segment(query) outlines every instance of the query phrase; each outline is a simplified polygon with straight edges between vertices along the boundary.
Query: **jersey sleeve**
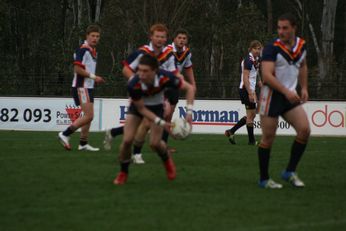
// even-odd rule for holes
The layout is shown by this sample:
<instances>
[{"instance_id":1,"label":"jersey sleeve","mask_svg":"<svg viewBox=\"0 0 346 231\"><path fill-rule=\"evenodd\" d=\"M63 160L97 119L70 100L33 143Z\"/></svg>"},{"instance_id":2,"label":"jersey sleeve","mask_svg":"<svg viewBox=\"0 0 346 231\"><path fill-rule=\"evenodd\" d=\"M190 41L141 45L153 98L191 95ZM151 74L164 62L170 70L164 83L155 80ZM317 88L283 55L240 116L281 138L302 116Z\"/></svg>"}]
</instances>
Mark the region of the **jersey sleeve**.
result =
<instances>
[{"instance_id":1,"label":"jersey sleeve","mask_svg":"<svg viewBox=\"0 0 346 231\"><path fill-rule=\"evenodd\" d=\"M186 69L191 68L193 66L192 59L192 55L190 52L186 58L186 63L185 61L184 68Z\"/></svg>"},{"instance_id":2,"label":"jersey sleeve","mask_svg":"<svg viewBox=\"0 0 346 231\"><path fill-rule=\"evenodd\" d=\"M133 101L135 101L139 100L143 97L143 93L141 89L140 82L139 84L138 79L137 77L133 77L133 78L129 80L127 87L127 88L129 95Z\"/></svg>"},{"instance_id":3,"label":"jersey sleeve","mask_svg":"<svg viewBox=\"0 0 346 231\"><path fill-rule=\"evenodd\" d=\"M174 74L170 73L166 73L166 76L170 79L165 83L165 87L169 87L177 89L180 89L182 87L183 83L184 80L181 78L175 76Z\"/></svg>"},{"instance_id":4,"label":"jersey sleeve","mask_svg":"<svg viewBox=\"0 0 346 231\"><path fill-rule=\"evenodd\" d=\"M134 52L130 55L129 55L127 59L122 62L123 65L128 67L129 68L135 73L137 69L139 62L140 58L142 57L142 53L140 51L136 51Z\"/></svg>"},{"instance_id":5,"label":"jersey sleeve","mask_svg":"<svg viewBox=\"0 0 346 231\"><path fill-rule=\"evenodd\" d=\"M251 71L252 70L252 66L254 65L253 61L248 57L244 59L244 69L246 70L250 70Z\"/></svg>"},{"instance_id":6,"label":"jersey sleeve","mask_svg":"<svg viewBox=\"0 0 346 231\"><path fill-rule=\"evenodd\" d=\"M90 51L86 48L80 48L76 49L74 56L74 63L72 64L80 66L84 69L85 69L85 57L87 52L88 52Z\"/></svg>"},{"instance_id":7,"label":"jersey sleeve","mask_svg":"<svg viewBox=\"0 0 346 231\"><path fill-rule=\"evenodd\" d=\"M262 55L261 61L270 61L274 62L276 61L277 51L274 45L270 44L268 45L266 45L263 50Z\"/></svg>"},{"instance_id":8,"label":"jersey sleeve","mask_svg":"<svg viewBox=\"0 0 346 231\"><path fill-rule=\"evenodd\" d=\"M167 61L167 68L166 70L175 74L179 72L179 71L176 65L174 55L171 55Z\"/></svg>"}]
</instances>

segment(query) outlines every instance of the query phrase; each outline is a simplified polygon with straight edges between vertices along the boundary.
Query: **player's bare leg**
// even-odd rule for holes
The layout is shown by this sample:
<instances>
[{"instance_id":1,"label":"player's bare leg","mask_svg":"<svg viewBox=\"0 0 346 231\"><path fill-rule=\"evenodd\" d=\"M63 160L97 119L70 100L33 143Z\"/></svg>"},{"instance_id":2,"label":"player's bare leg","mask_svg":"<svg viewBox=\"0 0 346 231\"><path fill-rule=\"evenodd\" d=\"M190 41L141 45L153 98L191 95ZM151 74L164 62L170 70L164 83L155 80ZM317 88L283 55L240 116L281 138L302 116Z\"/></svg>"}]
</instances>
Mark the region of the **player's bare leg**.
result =
<instances>
[{"instance_id":1,"label":"player's bare leg","mask_svg":"<svg viewBox=\"0 0 346 231\"><path fill-rule=\"evenodd\" d=\"M278 121L278 118L277 118L266 116L261 115L261 119L262 135L261 141L258 147L258 154L260 173L260 177L259 186L265 188L282 188L282 185L274 182L274 181L270 179L269 174L269 163L271 148L275 138Z\"/></svg>"},{"instance_id":2,"label":"player's bare leg","mask_svg":"<svg viewBox=\"0 0 346 231\"><path fill-rule=\"evenodd\" d=\"M249 109L247 110L246 111L247 116L246 119L246 125L248 136L248 144L251 145L256 145L257 143L255 139L254 132L254 119L256 115L256 109Z\"/></svg>"},{"instance_id":3,"label":"player's bare leg","mask_svg":"<svg viewBox=\"0 0 346 231\"><path fill-rule=\"evenodd\" d=\"M141 123L138 129L137 130L136 135L134 140L133 151L133 157L132 159L135 164L143 164L146 162L143 160L142 153L142 148L144 144L146 136L150 127L150 121L147 120L149 119L143 118Z\"/></svg>"},{"instance_id":4,"label":"player's bare leg","mask_svg":"<svg viewBox=\"0 0 346 231\"><path fill-rule=\"evenodd\" d=\"M176 177L176 169L173 160L168 152L166 143L162 140L162 136L164 129L164 128L153 123L152 123L151 127L150 142L150 146L154 152L155 151L158 154L161 159L162 160L166 170L167 178L170 180L174 180Z\"/></svg>"},{"instance_id":5,"label":"player's bare leg","mask_svg":"<svg viewBox=\"0 0 346 231\"><path fill-rule=\"evenodd\" d=\"M122 142L120 146L119 154L119 158L121 170L120 172L114 180L113 183L119 185L126 183L126 182L128 175L128 171L131 160L131 150L132 144L136 134L137 129L140 124L142 119L139 117L134 115L128 114L126 118L124 129L124 133Z\"/></svg>"},{"instance_id":6,"label":"player's bare leg","mask_svg":"<svg viewBox=\"0 0 346 231\"><path fill-rule=\"evenodd\" d=\"M69 141L69 136L75 132L78 129L84 126L89 124L89 128L87 126L83 133L83 128L82 131L81 136L88 137L89 130L90 124L92 122L94 115L94 107L93 103L89 102L87 103L83 103L81 104L81 108L83 112L83 116L78 118L72 125L67 128L64 132L60 132L59 135L60 142L64 145L65 149L70 150L71 148L68 141Z\"/></svg>"},{"instance_id":7,"label":"player's bare leg","mask_svg":"<svg viewBox=\"0 0 346 231\"><path fill-rule=\"evenodd\" d=\"M164 117L165 121L170 122L171 122L176 106L177 105L173 105L168 102L167 102L165 106L165 113ZM162 139L167 145L168 142L169 133L168 132L164 130L163 132ZM172 154L172 152L176 152L176 149L172 147L168 147L168 149Z\"/></svg>"},{"instance_id":8,"label":"player's bare leg","mask_svg":"<svg viewBox=\"0 0 346 231\"><path fill-rule=\"evenodd\" d=\"M304 183L299 179L296 173L296 169L299 162L305 150L310 134L310 128L308 118L302 106L300 105L285 113L283 116L286 121L293 126L297 133L297 135L292 145L291 150L291 154L289 162L286 169L282 174L282 178L287 181L291 183L294 187L305 187Z\"/></svg>"}]
</instances>

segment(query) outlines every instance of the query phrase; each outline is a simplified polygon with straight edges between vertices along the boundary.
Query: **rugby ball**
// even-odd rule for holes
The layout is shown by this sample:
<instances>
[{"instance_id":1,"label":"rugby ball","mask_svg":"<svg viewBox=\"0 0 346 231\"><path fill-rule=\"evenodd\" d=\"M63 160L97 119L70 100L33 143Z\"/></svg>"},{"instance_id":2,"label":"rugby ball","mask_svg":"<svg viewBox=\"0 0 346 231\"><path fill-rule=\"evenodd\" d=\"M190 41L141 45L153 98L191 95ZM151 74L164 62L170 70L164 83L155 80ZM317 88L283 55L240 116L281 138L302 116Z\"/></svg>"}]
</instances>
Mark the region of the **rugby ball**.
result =
<instances>
[{"instance_id":1,"label":"rugby ball","mask_svg":"<svg viewBox=\"0 0 346 231\"><path fill-rule=\"evenodd\" d=\"M181 140L186 139L189 135L191 132L192 128L191 126L185 119L181 118L177 118L172 121L171 133L174 139Z\"/></svg>"}]
</instances>

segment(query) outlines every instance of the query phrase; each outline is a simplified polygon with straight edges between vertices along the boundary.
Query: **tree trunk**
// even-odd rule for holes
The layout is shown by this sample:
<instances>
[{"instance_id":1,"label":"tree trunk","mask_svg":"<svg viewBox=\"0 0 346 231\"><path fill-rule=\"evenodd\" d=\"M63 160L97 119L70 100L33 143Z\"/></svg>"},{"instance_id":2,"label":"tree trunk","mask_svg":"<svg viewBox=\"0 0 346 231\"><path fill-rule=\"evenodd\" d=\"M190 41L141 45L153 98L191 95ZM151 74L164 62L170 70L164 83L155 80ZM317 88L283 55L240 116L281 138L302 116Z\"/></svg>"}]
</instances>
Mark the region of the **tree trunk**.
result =
<instances>
[{"instance_id":1,"label":"tree trunk","mask_svg":"<svg viewBox=\"0 0 346 231\"><path fill-rule=\"evenodd\" d=\"M101 2L103 1L99 0L96 0L95 15L95 20L93 21L98 22L100 21L101 5Z\"/></svg>"},{"instance_id":2,"label":"tree trunk","mask_svg":"<svg viewBox=\"0 0 346 231\"><path fill-rule=\"evenodd\" d=\"M334 58L334 54L333 50L334 42L335 19L336 14L337 0L324 0L323 11L322 16L321 27L322 39L321 43L322 51L322 55L320 59L319 60L319 68L320 79L322 80L326 78L330 73L331 75L331 66Z\"/></svg>"}]
</instances>

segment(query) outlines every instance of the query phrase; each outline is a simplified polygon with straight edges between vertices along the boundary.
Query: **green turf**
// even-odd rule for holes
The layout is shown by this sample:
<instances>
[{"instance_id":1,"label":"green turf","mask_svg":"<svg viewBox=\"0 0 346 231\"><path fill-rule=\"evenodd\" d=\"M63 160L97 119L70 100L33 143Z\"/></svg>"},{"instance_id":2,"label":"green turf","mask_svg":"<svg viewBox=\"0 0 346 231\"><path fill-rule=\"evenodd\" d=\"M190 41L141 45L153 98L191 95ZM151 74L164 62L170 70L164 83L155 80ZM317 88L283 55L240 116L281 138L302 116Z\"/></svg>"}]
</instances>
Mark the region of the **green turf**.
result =
<instances>
[{"instance_id":1,"label":"green turf","mask_svg":"<svg viewBox=\"0 0 346 231\"><path fill-rule=\"evenodd\" d=\"M166 180L163 168L158 158L146 146L144 158L148 163L142 166L131 165L128 184L120 187L112 185L112 181L119 169L116 159L120 140L116 138L112 152L101 151L97 153L90 153L74 151L64 151L56 139L57 133L37 132L8 132L0 131L1 148L0 161L0 231L15 230L127 230L199 230L233 230L237 231L258 230L346 230L346 159L345 138L312 138L298 171L308 187L301 189L296 189L287 184L279 191L262 190L257 187L258 167L256 147L246 145L246 136L237 136L238 145L231 145L223 135L194 135L185 141L172 141L171 145L177 147L179 151L173 156L177 165L178 178L172 182ZM270 171L273 179L280 181L279 174L288 161L288 154L293 137L278 137L273 148ZM96 146L102 144L103 134L94 132L91 136L91 144ZM78 133L71 139L75 148L78 141Z\"/></svg>"}]
</instances>

